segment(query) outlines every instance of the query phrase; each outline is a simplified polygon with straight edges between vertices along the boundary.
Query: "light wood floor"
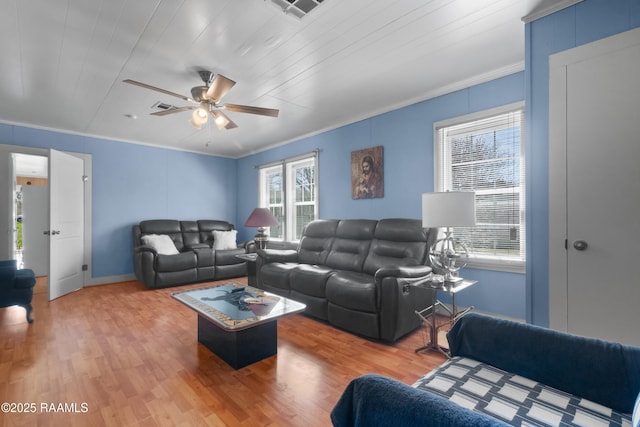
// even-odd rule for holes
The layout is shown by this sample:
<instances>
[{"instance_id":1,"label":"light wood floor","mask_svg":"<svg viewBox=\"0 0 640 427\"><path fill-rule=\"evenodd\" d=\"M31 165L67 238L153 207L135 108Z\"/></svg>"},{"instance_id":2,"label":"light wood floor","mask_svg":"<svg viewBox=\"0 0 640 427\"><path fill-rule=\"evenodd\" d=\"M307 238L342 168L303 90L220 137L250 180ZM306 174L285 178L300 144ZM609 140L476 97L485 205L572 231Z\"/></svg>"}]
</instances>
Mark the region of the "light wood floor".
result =
<instances>
[{"instance_id":1,"label":"light wood floor","mask_svg":"<svg viewBox=\"0 0 640 427\"><path fill-rule=\"evenodd\" d=\"M197 316L195 312L169 296L172 291L204 286L203 284L159 290L146 290L138 281L88 287L53 301L47 301L46 279L38 280L34 300L34 324L27 324L24 309L18 307L0 308L0 402L14 403L13 409L33 409L29 404L35 404L35 413L0 413L0 426L305 426L331 426L329 413L351 378L367 373L379 373L409 384L444 361L444 356L434 353L415 353L414 349L422 345L425 337L420 329L391 346L366 340L301 315L293 315L278 321L278 355L236 371L197 342ZM234 280L246 284L246 277Z\"/></svg>"}]
</instances>

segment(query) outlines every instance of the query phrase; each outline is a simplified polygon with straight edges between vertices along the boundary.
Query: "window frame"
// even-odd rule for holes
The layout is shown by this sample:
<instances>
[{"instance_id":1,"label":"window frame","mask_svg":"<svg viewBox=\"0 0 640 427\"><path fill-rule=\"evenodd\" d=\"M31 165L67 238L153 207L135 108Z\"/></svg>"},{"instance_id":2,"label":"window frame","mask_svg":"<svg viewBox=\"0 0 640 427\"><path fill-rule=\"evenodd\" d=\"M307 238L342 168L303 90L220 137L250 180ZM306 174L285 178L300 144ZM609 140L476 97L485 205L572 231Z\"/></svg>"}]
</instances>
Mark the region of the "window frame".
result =
<instances>
[{"instance_id":1,"label":"window frame","mask_svg":"<svg viewBox=\"0 0 640 427\"><path fill-rule=\"evenodd\" d=\"M523 101L445 120L434 123L434 191L446 191L455 189L447 186L443 169L447 167L451 168L451 159L446 159L447 151L443 137L443 129L466 124L476 121L487 119L514 112L520 112L520 132L519 139L520 143L519 164L519 242L519 256L500 256L474 253L472 249L468 250L470 254L467 267L508 272L524 273L526 268L526 193L525 154L525 105ZM497 189L492 194L498 194L503 190ZM488 193L487 189L481 192Z\"/></svg>"},{"instance_id":2,"label":"window frame","mask_svg":"<svg viewBox=\"0 0 640 427\"><path fill-rule=\"evenodd\" d=\"M313 220L318 218L318 159L317 150L309 154L301 155L265 165L259 166L259 206L269 208L273 213L273 208L282 208L282 216L275 215L281 224L282 235L271 236L271 228L266 229L270 239L276 241L298 241L297 231L301 231L304 225L298 227L297 206L313 205ZM312 185L310 191L312 195L312 200L297 201L296 196L296 171L309 166L313 166ZM268 196L270 192L266 178L269 175L276 175L281 173L281 193L280 202L271 203Z\"/></svg>"}]
</instances>

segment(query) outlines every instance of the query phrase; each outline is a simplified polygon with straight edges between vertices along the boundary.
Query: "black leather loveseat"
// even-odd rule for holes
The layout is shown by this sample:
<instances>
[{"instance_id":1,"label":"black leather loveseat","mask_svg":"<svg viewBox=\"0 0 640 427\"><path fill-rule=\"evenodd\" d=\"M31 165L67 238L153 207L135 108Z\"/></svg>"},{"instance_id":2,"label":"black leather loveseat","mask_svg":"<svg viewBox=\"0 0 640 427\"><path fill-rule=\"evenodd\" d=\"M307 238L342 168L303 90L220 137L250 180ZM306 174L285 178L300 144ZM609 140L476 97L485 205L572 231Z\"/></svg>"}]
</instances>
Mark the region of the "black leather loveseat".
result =
<instances>
[{"instance_id":1,"label":"black leather loveseat","mask_svg":"<svg viewBox=\"0 0 640 427\"><path fill-rule=\"evenodd\" d=\"M384 219L380 220L317 220L309 223L305 228L297 250L278 250L270 249L258 250L256 265L257 287L307 304L305 314L327 321L334 326L368 338L392 342L419 326L420 322L414 310L426 308L430 303L432 295L425 289L417 290L410 284L425 280L432 271L428 263L428 248L436 239L438 229L424 229L420 220L408 219Z\"/></svg>"},{"instance_id":2,"label":"black leather loveseat","mask_svg":"<svg viewBox=\"0 0 640 427\"><path fill-rule=\"evenodd\" d=\"M236 244L233 236L233 249L216 249L214 232L233 232L234 226L226 221L210 220L187 221L163 220L147 220L133 226L133 257L135 277L148 288L160 288L198 282L223 279L247 275L247 263L235 256L246 253L249 247L247 243ZM175 247L177 254L162 254L144 242L144 237L149 235L160 236L169 236Z\"/></svg>"}]
</instances>

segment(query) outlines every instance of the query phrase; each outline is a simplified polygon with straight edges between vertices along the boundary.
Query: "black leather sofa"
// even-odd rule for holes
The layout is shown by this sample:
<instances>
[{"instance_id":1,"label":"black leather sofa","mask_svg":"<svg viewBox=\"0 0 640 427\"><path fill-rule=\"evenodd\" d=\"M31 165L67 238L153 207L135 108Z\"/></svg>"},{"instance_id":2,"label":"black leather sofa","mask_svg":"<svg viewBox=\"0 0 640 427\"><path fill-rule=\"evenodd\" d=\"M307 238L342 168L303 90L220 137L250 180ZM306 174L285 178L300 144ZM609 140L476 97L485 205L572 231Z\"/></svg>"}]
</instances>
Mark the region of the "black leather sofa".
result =
<instances>
[{"instance_id":1,"label":"black leather sofa","mask_svg":"<svg viewBox=\"0 0 640 427\"><path fill-rule=\"evenodd\" d=\"M437 238L437 229L425 229L418 219L383 219L378 221L374 220L316 220L306 226L297 249L293 250L262 249L257 251L256 270L257 287L305 303L307 307L305 314L328 322L334 326L371 339L393 342L420 325L419 317L415 313L416 309L422 309L431 304L432 291L411 287L412 283L426 280L432 270L428 263L428 248Z\"/></svg>"},{"instance_id":2,"label":"black leather sofa","mask_svg":"<svg viewBox=\"0 0 640 427\"><path fill-rule=\"evenodd\" d=\"M247 253L250 246L246 241L231 249L213 249L214 243L213 231L229 231L234 230L234 225L225 221L211 220L183 221L159 219L142 221L132 227L133 239L133 259L135 276L146 288L161 288L205 281L218 280L247 275L247 263L235 255ZM152 234L159 235L169 235L179 253L171 255L157 253L153 248L143 243L143 236Z\"/></svg>"}]
</instances>

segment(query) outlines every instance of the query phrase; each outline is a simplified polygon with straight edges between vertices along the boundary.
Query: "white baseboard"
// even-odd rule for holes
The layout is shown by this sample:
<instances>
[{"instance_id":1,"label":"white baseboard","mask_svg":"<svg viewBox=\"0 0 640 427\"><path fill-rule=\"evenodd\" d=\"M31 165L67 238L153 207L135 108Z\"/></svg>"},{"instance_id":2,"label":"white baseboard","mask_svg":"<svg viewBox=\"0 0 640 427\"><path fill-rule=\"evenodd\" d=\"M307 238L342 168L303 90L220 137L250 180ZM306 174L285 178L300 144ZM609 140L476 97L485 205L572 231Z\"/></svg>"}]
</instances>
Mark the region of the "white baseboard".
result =
<instances>
[{"instance_id":1,"label":"white baseboard","mask_svg":"<svg viewBox=\"0 0 640 427\"><path fill-rule=\"evenodd\" d=\"M88 286L101 285L120 282L131 281L136 280L135 274L128 274L126 275L106 276L94 278L91 278L83 285Z\"/></svg>"}]
</instances>

